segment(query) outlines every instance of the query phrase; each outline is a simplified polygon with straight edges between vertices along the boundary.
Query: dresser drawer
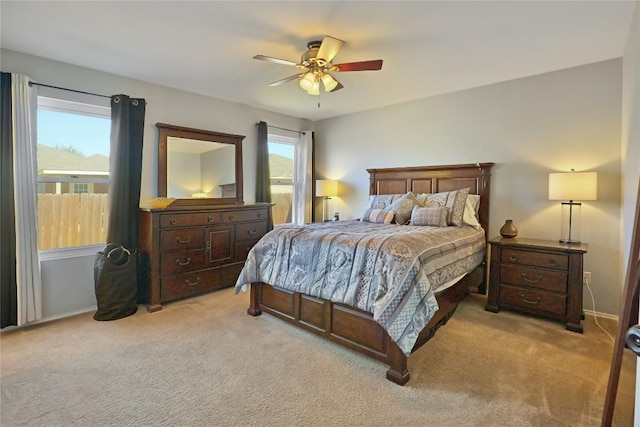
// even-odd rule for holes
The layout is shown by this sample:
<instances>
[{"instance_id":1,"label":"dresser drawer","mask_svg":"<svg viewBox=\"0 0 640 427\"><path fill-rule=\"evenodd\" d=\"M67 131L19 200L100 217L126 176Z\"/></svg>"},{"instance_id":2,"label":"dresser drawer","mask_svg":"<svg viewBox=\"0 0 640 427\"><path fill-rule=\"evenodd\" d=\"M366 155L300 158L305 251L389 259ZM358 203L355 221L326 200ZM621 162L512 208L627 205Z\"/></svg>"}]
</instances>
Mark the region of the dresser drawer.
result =
<instances>
[{"instance_id":1,"label":"dresser drawer","mask_svg":"<svg viewBox=\"0 0 640 427\"><path fill-rule=\"evenodd\" d=\"M569 260L567 255L561 254L530 251L507 248L503 248L501 255L501 263L510 263L531 266L564 270L568 269Z\"/></svg>"},{"instance_id":2,"label":"dresser drawer","mask_svg":"<svg viewBox=\"0 0 640 427\"><path fill-rule=\"evenodd\" d=\"M557 294L510 286L502 285L499 292L500 305L506 307L516 308L531 312L541 312L553 315L556 317L561 317L566 315L566 295Z\"/></svg>"},{"instance_id":3,"label":"dresser drawer","mask_svg":"<svg viewBox=\"0 0 640 427\"><path fill-rule=\"evenodd\" d=\"M500 277L501 283L505 283L539 289L563 293L567 293L567 283L568 273L561 271L539 269L520 266L503 264L500 268Z\"/></svg>"},{"instance_id":4,"label":"dresser drawer","mask_svg":"<svg viewBox=\"0 0 640 427\"><path fill-rule=\"evenodd\" d=\"M215 268L198 272L184 274L163 278L161 280L161 291L160 299L164 302L176 299L183 298L213 290L223 287L219 268Z\"/></svg>"},{"instance_id":5,"label":"dresser drawer","mask_svg":"<svg viewBox=\"0 0 640 427\"><path fill-rule=\"evenodd\" d=\"M165 214L161 215L160 220L160 224L161 228L182 227L197 226L219 224L220 222L220 212L199 212L195 213L187 213Z\"/></svg>"},{"instance_id":6,"label":"dresser drawer","mask_svg":"<svg viewBox=\"0 0 640 427\"><path fill-rule=\"evenodd\" d=\"M267 209L255 209L253 210L246 210L230 211L222 212L222 216L221 219L222 223L232 223L249 221L266 220L268 215L267 214Z\"/></svg>"},{"instance_id":7,"label":"dresser drawer","mask_svg":"<svg viewBox=\"0 0 640 427\"><path fill-rule=\"evenodd\" d=\"M164 253L178 250L203 249L205 246L205 234L203 228L195 228L193 229L179 229L167 231L163 231L160 233L161 239L161 251Z\"/></svg>"},{"instance_id":8,"label":"dresser drawer","mask_svg":"<svg viewBox=\"0 0 640 427\"><path fill-rule=\"evenodd\" d=\"M253 240L251 241L247 241L236 243L235 249L236 261L242 261L246 260L248 254L252 247L256 244L258 240Z\"/></svg>"},{"instance_id":9,"label":"dresser drawer","mask_svg":"<svg viewBox=\"0 0 640 427\"><path fill-rule=\"evenodd\" d=\"M206 252L203 248L203 250L163 254L161 257L161 275L166 276L184 273L206 268Z\"/></svg>"},{"instance_id":10,"label":"dresser drawer","mask_svg":"<svg viewBox=\"0 0 640 427\"><path fill-rule=\"evenodd\" d=\"M246 241L250 240L254 241L259 239L261 237L266 233L267 225L265 221L258 222L252 222L240 224L235 225L235 235L236 241Z\"/></svg>"}]
</instances>

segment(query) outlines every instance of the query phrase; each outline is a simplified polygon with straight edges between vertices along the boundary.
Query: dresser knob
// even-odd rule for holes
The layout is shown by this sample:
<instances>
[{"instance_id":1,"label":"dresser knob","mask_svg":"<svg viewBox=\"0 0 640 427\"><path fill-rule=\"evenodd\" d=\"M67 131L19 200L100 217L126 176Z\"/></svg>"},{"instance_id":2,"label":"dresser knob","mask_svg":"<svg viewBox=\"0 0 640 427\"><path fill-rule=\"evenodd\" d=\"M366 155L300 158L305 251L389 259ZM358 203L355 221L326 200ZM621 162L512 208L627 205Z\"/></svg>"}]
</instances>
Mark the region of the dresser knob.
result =
<instances>
[{"instance_id":1,"label":"dresser knob","mask_svg":"<svg viewBox=\"0 0 640 427\"><path fill-rule=\"evenodd\" d=\"M258 218L261 218L262 217L262 213L260 212L258 212L257 215Z\"/></svg>"},{"instance_id":2,"label":"dresser knob","mask_svg":"<svg viewBox=\"0 0 640 427\"><path fill-rule=\"evenodd\" d=\"M550 259L549 261L550 265L554 265L554 267L557 263L555 259Z\"/></svg>"},{"instance_id":3,"label":"dresser knob","mask_svg":"<svg viewBox=\"0 0 640 427\"><path fill-rule=\"evenodd\" d=\"M510 261L515 262L517 259L518 258L514 255L511 255L509 259Z\"/></svg>"},{"instance_id":4,"label":"dresser knob","mask_svg":"<svg viewBox=\"0 0 640 427\"><path fill-rule=\"evenodd\" d=\"M214 218L212 217L208 217L208 221L211 223L215 222L214 221Z\"/></svg>"},{"instance_id":5,"label":"dresser knob","mask_svg":"<svg viewBox=\"0 0 640 427\"><path fill-rule=\"evenodd\" d=\"M177 220L174 218L175 219L171 219L170 223L173 225L177 224Z\"/></svg>"},{"instance_id":6,"label":"dresser knob","mask_svg":"<svg viewBox=\"0 0 640 427\"><path fill-rule=\"evenodd\" d=\"M253 231L248 231L249 236L250 235L254 235L258 233L258 231L256 230L251 230Z\"/></svg>"},{"instance_id":7,"label":"dresser knob","mask_svg":"<svg viewBox=\"0 0 640 427\"><path fill-rule=\"evenodd\" d=\"M229 215L228 218L231 222L234 218L234 216L233 215Z\"/></svg>"}]
</instances>

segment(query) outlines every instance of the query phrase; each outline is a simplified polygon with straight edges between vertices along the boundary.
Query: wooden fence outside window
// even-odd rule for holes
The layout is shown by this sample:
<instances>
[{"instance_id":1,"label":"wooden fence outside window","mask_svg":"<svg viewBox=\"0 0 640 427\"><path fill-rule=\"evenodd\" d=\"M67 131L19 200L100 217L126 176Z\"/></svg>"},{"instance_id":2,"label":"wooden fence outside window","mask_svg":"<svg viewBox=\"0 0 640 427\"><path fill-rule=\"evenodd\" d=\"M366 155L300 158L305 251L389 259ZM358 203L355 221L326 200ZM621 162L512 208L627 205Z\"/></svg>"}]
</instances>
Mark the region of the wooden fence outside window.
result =
<instances>
[{"instance_id":1,"label":"wooden fence outside window","mask_svg":"<svg viewBox=\"0 0 640 427\"><path fill-rule=\"evenodd\" d=\"M85 193L77 194L65 193L63 194L38 194L38 244L40 250L47 250L106 243L106 239L109 203L108 193ZM273 193L272 200L275 204L272 209L274 224L280 224L291 222L291 193Z\"/></svg>"}]
</instances>

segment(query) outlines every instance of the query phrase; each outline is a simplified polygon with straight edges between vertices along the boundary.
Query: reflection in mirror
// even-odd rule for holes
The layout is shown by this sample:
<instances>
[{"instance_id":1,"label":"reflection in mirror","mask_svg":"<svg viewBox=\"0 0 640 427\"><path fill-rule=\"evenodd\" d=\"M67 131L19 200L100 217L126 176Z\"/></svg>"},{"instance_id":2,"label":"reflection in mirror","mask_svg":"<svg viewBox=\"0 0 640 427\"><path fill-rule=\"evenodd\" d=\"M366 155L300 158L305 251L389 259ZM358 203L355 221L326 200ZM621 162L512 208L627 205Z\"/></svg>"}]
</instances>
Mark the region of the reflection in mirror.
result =
<instances>
[{"instance_id":1,"label":"reflection in mirror","mask_svg":"<svg viewBox=\"0 0 640 427\"><path fill-rule=\"evenodd\" d=\"M158 196L177 198L170 206L196 206L228 204L243 204L242 142L245 136L184 127L160 123L155 124L159 130L158 147Z\"/></svg>"},{"instance_id":2,"label":"reflection in mirror","mask_svg":"<svg viewBox=\"0 0 640 427\"><path fill-rule=\"evenodd\" d=\"M179 198L208 198L235 197L235 146L221 143L173 137L167 137L167 196Z\"/></svg>"}]
</instances>

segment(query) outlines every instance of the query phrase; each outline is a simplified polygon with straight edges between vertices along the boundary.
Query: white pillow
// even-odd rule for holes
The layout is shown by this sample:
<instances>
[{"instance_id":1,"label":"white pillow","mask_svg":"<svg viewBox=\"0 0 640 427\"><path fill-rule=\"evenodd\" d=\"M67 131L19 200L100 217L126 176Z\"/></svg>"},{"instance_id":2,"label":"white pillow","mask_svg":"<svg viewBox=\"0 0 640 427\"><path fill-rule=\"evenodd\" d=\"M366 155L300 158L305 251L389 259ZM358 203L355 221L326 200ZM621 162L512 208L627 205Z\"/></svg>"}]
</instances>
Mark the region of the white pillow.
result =
<instances>
[{"instance_id":1,"label":"white pillow","mask_svg":"<svg viewBox=\"0 0 640 427\"><path fill-rule=\"evenodd\" d=\"M482 228L478 220L477 212L477 208L479 208L479 195L468 195L467 198L463 215L463 224L469 225L476 229Z\"/></svg>"}]
</instances>

